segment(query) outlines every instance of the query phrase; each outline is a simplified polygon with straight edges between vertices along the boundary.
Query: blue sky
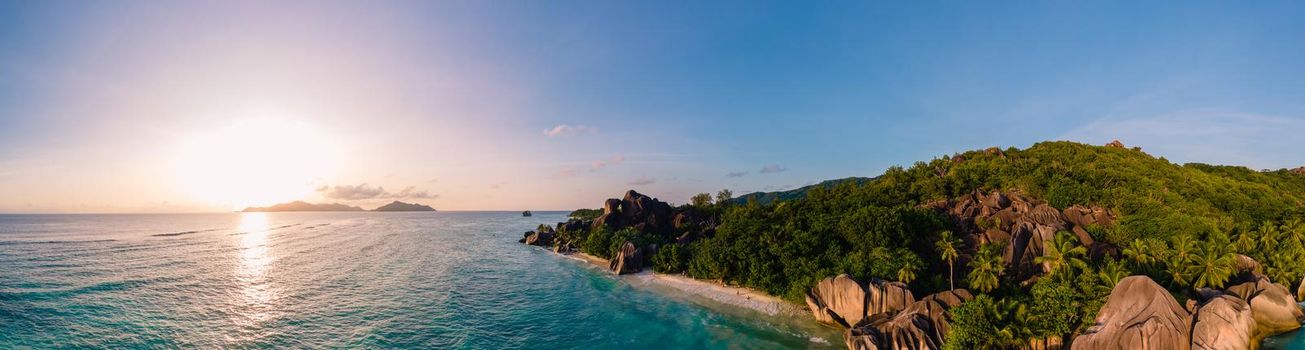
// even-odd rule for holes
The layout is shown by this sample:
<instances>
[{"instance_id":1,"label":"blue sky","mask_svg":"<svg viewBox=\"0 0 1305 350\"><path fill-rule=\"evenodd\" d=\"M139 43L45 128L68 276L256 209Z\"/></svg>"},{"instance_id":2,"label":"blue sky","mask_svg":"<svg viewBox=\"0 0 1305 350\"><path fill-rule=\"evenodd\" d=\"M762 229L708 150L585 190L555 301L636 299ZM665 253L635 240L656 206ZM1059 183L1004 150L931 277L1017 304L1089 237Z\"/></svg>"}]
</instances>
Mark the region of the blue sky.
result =
<instances>
[{"instance_id":1,"label":"blue sky","mask_svg":"<svg viewBox=\"0 0 1305 350\"><path fill-rule=\"evenodd\" d=\"M310 126L340 148L329 174L311 176L309 200L377 203L424 190L428 195L409 198L452 209L568 208L593 205L630 187L681 203L693 193L729 188L737 192L786 189L830 178L877 175L887 167L988 146L1025 147L1039 141L1064 139L1100 144L1116 139L1172 160L1277 168L1305 166L1305 85L1304 4L1294 3L965 3L784 2L318 2L265 4L234 2L0 3L0 192L0 211L191 211L234 206L191 195L173 176L177 145L238 120L277 119ZM374 197L338 196L331 189L379 189Z\"/></svg>"}]
</instances>

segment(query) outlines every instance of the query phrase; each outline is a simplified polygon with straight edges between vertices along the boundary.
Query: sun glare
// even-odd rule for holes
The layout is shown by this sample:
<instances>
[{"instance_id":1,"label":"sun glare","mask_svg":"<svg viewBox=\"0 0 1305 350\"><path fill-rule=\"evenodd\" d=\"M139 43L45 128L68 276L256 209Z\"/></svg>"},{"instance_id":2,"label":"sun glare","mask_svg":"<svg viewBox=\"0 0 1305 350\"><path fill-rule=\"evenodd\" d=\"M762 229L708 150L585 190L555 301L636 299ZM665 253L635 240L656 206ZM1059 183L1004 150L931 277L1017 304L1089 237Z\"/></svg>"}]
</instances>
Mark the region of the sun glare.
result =
<instances>
[{"instance_id":1,"label":"sun glare","mask_svg":"<svg viewBox=\"0 0 1305 350\"><path fill-rule=\"evenodd\" d=\"M336 147L317 130L306 124L273 119L252 119L236 122L227 127L188 139L178 150L176 169L178 183L193 198L213 205L226 206L236 209L254 205L266 205L304 198L312 193L315 180L332 176L336 166Z\"/></svg>"}]
</instances>

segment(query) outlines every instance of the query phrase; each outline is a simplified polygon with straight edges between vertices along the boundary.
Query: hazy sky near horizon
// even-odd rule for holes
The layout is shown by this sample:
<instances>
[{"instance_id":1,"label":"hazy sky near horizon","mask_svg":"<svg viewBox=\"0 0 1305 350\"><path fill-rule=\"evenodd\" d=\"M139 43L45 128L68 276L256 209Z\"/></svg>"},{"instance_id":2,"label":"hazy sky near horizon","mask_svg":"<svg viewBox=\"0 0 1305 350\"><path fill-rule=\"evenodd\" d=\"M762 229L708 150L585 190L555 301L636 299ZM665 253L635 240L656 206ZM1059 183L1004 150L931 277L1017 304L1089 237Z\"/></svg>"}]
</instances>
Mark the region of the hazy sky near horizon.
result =
<instances>
[{"instance_id":1,"label":"hazy sky near horizon","mask_svg":"<svg viewBox=\"0 0 1305 350\"><path fill-rule=\"evenodd\" d=\"M682 204L691 194L729 188L736 193L793 188L831 178L878 175L887 167L990 146L1025 147L1042 140L1071 140L1101 145L1115 138L1176 162L1200 162L1275 169L1305 165L1305 20L1305 3L1150 2L956 3L786 2L441 1L437 2L175 2L171 1L37 2L0 1L0 212L150 212L226 210L293 199L373 206L396 199L447 209L565 209L593 206L630 188Z\"/></svg>"}]
</instances>

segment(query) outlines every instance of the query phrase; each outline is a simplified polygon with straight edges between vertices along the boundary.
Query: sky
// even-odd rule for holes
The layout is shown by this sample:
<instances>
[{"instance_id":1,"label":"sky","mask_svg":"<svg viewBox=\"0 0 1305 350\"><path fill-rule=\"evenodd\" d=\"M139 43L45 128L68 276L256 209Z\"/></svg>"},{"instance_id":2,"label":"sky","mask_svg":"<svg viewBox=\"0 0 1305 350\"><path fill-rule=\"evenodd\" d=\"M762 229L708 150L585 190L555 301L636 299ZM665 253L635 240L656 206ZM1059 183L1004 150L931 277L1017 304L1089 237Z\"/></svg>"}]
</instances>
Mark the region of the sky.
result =
<instances>
[{"instance_id":1,"label":"sky","mask_svg":"<svg viewBox=\"0 0 1305 350\"><path fill-rule=\"evenodd\" d=\"M445 210L538 210L592 207L631 188L679 204L695 193L730 189L735 193L789 189L832 178L878 175L889 167L991 146L1023 148L1047 139L1103 144L1115 139L1173 161L1241 165L1260 170L1305 166L1305 110L1305 2L1009 2L775 2L583 1L37 2L0 0L0 212L220 212L291 200L337 202L370 207L394 200L423 203Z\"/></svg>"}]
</instances>

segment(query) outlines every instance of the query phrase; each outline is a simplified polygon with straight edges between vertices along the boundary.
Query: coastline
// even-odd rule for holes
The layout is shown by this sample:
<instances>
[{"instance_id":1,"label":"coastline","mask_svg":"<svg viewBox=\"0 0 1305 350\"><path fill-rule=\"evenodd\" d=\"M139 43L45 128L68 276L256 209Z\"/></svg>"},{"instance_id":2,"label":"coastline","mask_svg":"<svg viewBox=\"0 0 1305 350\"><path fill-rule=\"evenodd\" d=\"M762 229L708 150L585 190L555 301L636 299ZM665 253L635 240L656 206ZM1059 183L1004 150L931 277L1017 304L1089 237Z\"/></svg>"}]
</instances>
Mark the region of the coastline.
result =
<instances>
[{"instance_id":1,"label":"coastline","mask_svg":"<svg viewBox=\"0 0 1305 350\"><path fill-rule=\"evenodd\" d=\"M646 290L670 298L688 302L713 311L745 317L764 319L770 322L786 324L803 333L819 348L841 345L843 341L841 330L817 322L804 305L799 305L754 289L722 285L716 282L694 279L686 276L658 273L647 270L638 273L621 275L610 274L608 270L609 260L579 252L572 253L552 253L564 258L582 263L587 267L599 269L637 289Z\"/></svg>"},{"instance_id":2,"label":"coastline","mask_svg":"<svg viewBox=\"0 0 1305 350\"><path fill-rule=\"evenodd\" d=\"M799 305L751 288L730 286L680 275L657 273L646 269L638 273L615 276L637 287L648 289L666 289L728 306L750 310L769 316L805 316L813 324L817 323L805 309L805 305ZM585 262L606 270L609 264L609 260L580 252L559 255Z\"/></svg>"}]
</instances>

